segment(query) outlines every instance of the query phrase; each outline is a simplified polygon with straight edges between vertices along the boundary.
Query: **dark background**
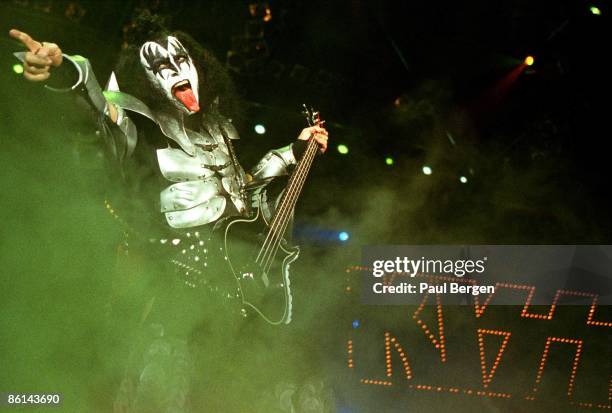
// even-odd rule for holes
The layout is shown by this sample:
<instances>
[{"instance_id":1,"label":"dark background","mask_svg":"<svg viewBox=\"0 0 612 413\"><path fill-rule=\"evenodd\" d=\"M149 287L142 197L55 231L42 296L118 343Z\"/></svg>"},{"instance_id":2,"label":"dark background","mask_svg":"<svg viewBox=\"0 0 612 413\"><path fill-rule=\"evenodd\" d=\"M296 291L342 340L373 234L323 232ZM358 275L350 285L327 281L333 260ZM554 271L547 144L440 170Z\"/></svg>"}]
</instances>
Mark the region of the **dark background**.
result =
<instances>
[{"instance_id":1,"label":"dark background","mask_svg":"<svg viewBox=\"0 0 612 413\"><path fill-rule=\"evenodd\" d=\"M108 78L122 45L123 31L141 7L170 17L174 28L184 30L211 49L228 67L244 101L242 116L236 119L242 138L237 153L245 167L250 167L268 150L294 140L305 123L299 112L302 102L319 108L330 132L330 151L317 160L297 210L294 235L304 252L294 279L297 307L302 311L282 343L296 355L289 369L296 377L328 371L332 376L345 378L343 347L352 319L369 320L377 334L386 321L412 338L423 333L416 327L406 328L403 310L361 307L346 292L345 267L359 263L361 246L371 244L609 244L611 233L608 136L609 8L606 2L568 1L373 2L360 0L342 1L88 1L17 0L0 2L0 75L2 226L2 307L0 350L5 377L0 391L62 390L74 411L109 411L123 364L127 339L112 332L122 328L103 326L113 285L107 276L113 267L121 229L104 210L103 198L110 181L102 166L94 126L67 97L53 95L13 72L13 53L22 47L7 36L9 28L20 28L39 40L57 42L65 53L89 57L101 84ZM452 407L459 411L522 411L527 408L518 401L486 401L425 394L412 399L396 393L360 392L348 379L338 386L340 411L393 411L408 406L433 412ZM599 384L579 396L586 399L602 398L610 358L608 329L594 331L583 326L583 309L561 316L547 334L581 335L592 344L589 364L597 366L583 380ZM524 329L522 345L513 349L509 364L522 367L511 374L517 386L533 379L544 337L539 324L500 313L486 328ZM457 354L474 350L470 315L465 308L451 311L448 332ZM534 411L571 409L551 391L548 404L533 406ZM469 375L459 359L455 372L458 381ZM559 384L566 380L567 364L558 363ZM436 377L423 355L421 372ZM520 66L527 54L536 57L533 67ZM266 125L266 135L255 134L254 124ZM345 156L336 151L338 143L350 148ZM602 15L592 15L589 6L598 5ZM350 235L346 242L337 238L342 230ZM431 176L422 173L425 164L433 170Z\"/></svg>"}]
</instances>

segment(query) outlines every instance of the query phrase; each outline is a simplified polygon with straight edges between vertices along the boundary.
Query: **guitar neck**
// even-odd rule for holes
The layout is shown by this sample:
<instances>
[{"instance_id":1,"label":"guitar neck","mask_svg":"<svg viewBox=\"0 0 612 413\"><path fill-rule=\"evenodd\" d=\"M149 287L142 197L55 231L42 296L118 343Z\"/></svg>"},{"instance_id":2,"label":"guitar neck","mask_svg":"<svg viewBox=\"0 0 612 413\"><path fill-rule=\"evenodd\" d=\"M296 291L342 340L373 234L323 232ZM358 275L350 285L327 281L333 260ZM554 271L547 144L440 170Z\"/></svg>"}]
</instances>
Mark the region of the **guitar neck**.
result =
<instances>
[{"instance_id":1,"label":"guitar neck","mask_svg":"<svg viewBox=\"0 0 612 413\"><path fill-rule=\"evenodd\" d=\"M318 145L315 140L311 138L308 143L305 151L301 158L298 162L295 169L291 175L285 192L273 217L271 227L276 228L284 228L286 224L291 216L291 212L295 206L300 195L305 181L313 163L315 157L318 150Z\"/></svg>"},{"instance_id":2,"label":"guitar neck","mask_svg":"<svg viewBox=\"0 0 612 413\"><path fill-rule=\"evenodd\" d=\"M295 179L297 185L299 186L295 189L293 197L295 201L293 204L294 207L301 193L305 181L318 151L318 144L312 137L308 143L305 151L302 157L298 162L295 170L292 174L289 183L289 187Z\"/></svg>"}]
</instances>

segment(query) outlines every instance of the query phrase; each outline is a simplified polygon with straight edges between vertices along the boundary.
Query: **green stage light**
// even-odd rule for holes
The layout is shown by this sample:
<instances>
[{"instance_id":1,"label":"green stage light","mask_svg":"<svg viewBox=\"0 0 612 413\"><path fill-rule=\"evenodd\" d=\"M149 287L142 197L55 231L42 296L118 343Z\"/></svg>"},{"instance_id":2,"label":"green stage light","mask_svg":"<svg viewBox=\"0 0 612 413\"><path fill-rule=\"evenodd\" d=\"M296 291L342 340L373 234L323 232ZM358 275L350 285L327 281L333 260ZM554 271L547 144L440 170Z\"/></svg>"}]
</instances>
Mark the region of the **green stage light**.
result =
<instances>
[{"instance_id":1,"label":"green stage light","mask_svg":"<svg viewBox=\"0 0 612 413\"><path fill-rule=\"evenodd\" d=\"M394 159L391 157L386 157L385 160L385 164L389 166L392 166L394 163Z\"/></svg>"},{"instance_id":2,"label":"green stage light","mask_svg":"<svg viewBox=\"0 0 612 413\"><path fill-rule=\"evenodd\" d=\"M348 154L349 150L347 146L343 144L339 144L337 147L337 151L341 154Z\"/></svg>"},{"instance_id":3,"label":"green stage light","mask_svg":"<svg viewBox=\"0 0 612 413\"><path fill-rule=\"evenodd\" d=\"M591 6L589 9L592 14L595 15L601 15L601 11L598 7L594 6Z\"/></svg>"},{"instance_id":4,"label":"green stage light","mask_svg":"<svg viewBox=\"0 0 612 413\"><path fill-rule=\"evenodd\" d=\"M432 173L432 168L426 165L422 167L422 172L426 175L431 175Z\"/></svg>"},{"instance_id":5,"label":"green stage light","mask_svg":"<svg viewBox=\"0 0 612 413\"><path fill-rule=\"evenodd\" d=\"M464 184L468 182L468 181L467 177L463 176L460 176L459 181Z\"/></svg>"},{"instance_id":6,"label":"green stage light","mask_svg":"<svg viewBox=\"0 0 612 413\"><path fill-rule=\"evenodd\" d=\"M14 73L18 74L22 74L24 71L24 69L22 65L17 63L12 66Z\"/></svg>"}]
</instances>

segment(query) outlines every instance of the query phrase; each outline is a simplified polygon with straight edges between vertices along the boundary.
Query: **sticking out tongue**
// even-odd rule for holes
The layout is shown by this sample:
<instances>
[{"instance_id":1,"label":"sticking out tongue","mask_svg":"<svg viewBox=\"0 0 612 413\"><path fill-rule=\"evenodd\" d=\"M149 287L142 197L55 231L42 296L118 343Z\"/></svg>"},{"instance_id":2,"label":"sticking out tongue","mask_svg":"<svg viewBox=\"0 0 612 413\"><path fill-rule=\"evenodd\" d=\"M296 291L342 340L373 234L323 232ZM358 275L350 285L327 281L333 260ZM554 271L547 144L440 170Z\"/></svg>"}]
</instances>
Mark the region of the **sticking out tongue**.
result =
<instances>
[{"instance_id":1,"label":"sticking out tongue","mask_svg":"<svg viewBox=\"0 0 612 413\"><path fill-rule=\"evenodd\" d=\"M175 88L174 92L174 96L186 107L192 112L199 112L200 108L196 98L191 88L187 85Z\"/></svg>"}]
</instances>

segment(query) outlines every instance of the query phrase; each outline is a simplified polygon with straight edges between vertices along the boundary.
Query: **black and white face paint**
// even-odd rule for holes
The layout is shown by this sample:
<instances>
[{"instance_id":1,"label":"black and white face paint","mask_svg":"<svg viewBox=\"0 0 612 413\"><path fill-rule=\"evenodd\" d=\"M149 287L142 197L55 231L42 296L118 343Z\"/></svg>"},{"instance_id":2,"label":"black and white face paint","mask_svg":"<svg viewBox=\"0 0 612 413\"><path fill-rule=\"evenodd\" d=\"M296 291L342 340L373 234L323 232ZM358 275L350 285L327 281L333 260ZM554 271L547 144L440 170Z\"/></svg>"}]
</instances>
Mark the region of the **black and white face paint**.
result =
<instances>
[{"instance_id":1,"label":"black and white face paint","mask_svg":"<svg viewBox=\"0 0 612 413\"><path fill-rule=\"evenodd\" d=\"M178 109L191 114L199 111L198 76L194 63L184 47L174 36L168 36L166 47L156 42L145 42L140 49L140 60L150 81L159 88Z\"/></svg>"}]
</instances>

